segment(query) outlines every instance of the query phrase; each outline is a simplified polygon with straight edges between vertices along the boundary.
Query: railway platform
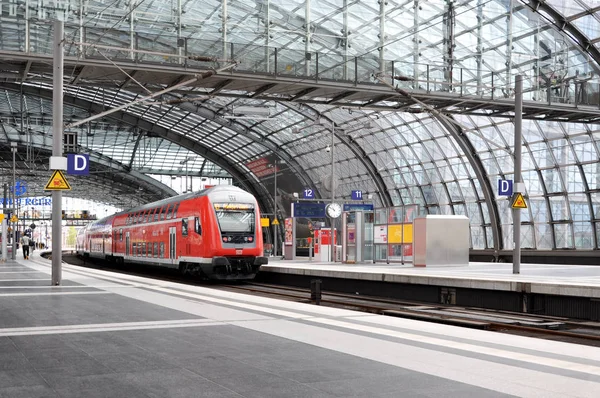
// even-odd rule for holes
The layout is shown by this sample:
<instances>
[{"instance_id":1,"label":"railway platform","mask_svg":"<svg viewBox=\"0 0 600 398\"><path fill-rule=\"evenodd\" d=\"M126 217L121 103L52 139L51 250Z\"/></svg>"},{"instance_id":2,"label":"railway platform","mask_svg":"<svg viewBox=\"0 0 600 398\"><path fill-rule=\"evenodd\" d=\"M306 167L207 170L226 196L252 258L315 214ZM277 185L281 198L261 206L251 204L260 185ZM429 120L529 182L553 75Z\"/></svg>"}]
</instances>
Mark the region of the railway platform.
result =
<instances>
[{"instance_id":1,"label":"railway platform","mask_svg":"<svg viewBox=\"0 0 600 398\"><path fill-rule=\"evenodd\" d=\"M366 264L318 263L307 259L289 260L275 260L271 258L268 265L261 266L260 278L264 281L308 286L312 279L322 279L324 289L370 295L380 295L403 299L505 310L593 320L600 320L600 267L558 264L522 264L519 275L512 274L512 263L471 262L468 266L415 268L410 264Z\"/></svg>"},{"instance_id":2,"label":"railway platform","mask_svg":"<svg viewBox=\"0 0 600 398\"><path fill-rule=\"evenodd\" d=\"M63 285L50 287L51 264L35 252L28 261L20 259L0 264L0 397L390 397L596 397L600 387L600 348L403 319L230 292L213 285L191 285L68 265L63 265Z\"/></svg>"}]
</instances>

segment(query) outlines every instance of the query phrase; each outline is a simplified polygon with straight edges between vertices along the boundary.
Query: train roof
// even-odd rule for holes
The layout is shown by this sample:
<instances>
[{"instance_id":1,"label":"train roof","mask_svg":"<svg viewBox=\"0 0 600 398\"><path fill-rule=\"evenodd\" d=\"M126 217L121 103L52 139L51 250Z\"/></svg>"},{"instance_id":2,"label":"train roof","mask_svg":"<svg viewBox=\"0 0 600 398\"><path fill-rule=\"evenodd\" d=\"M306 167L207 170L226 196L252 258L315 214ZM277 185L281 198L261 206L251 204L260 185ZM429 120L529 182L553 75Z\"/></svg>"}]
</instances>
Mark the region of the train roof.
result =
<instances>
[{"instance_id":1,"label":"train roof","mask_svg":"<svg viewBox=\"0 0 600 398\"><path fill-rule=\"evenodd\" d=\"M89 225L90 227L95 226L104 225L107 221L111 221L115 217L121 215L164 206L164 205L194 198L205 196L214 192L216 193L230 191L242 192L247 193L247 192L237 186L229 185L218 185L210 188L175 196L146 204L122 211L98 220Z\"/></svg>"}]
</instances>

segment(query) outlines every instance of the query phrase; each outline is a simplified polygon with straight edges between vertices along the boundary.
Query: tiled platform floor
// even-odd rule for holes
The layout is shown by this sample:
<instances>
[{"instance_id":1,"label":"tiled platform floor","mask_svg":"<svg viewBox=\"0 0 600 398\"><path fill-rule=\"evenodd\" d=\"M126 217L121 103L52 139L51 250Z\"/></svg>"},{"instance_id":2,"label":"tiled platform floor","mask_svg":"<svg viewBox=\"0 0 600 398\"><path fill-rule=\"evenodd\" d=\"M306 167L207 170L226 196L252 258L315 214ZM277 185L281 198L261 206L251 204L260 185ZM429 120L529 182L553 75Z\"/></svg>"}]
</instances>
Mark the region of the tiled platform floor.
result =
<instances>
[{"instance_id":1,"label":"tiled platform floor","mask_svg":"<svg viewBox=\"0 0 600 398\"><path fill-rule=\"evenodd\" d=\"M64 265L64 285L50 288L50 262L39 258L0 264L0 397L490 397L513 396L536 397L596 397L600 387L600 349L425 323L218 291L206 286L192 286Z\"/></svg>"}]
</instances>

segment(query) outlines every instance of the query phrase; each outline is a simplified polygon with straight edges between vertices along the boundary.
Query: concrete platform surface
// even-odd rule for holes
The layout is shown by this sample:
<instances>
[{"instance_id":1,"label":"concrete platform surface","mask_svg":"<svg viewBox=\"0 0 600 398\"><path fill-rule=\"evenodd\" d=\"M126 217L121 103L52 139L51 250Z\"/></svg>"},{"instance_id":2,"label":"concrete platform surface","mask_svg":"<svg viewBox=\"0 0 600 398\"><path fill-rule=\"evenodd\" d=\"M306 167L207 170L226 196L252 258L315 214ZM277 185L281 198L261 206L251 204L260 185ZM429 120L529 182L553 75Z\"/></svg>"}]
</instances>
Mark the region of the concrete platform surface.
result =
<instances>
[{"instance_id":1,"label":"concrete platform surface","mask_svg":"<svg viewBox=\"0 0 600 398\"><path fill-rule=\"evenodd\" d=\"M261 267L261 272L272 272L301 275L391 282L468 288L511 291L545 294L600 298L600 266L540 264L521 264L520 274L512 274L512 263L496 263L472 262L464 266L442 267L414 267L409 264L352 264L311 262L305 259L297 260L274 260L270 257L269 264Z\"/></svg>"},{"instance_id":2,"label":"concrete platform surface","mask_svg":"<svg viewBox=\"0 0 600 398\"><path fill-rule=\"evenodd\" d=\"M33 259L0 264L0 397L418 397L597 397L600 390L600 348L453 327L221 291L209 286L194 286L66 265L63 269L64 286L50 287L50 263L34 255Z\"/></svg>"}]
</instances>

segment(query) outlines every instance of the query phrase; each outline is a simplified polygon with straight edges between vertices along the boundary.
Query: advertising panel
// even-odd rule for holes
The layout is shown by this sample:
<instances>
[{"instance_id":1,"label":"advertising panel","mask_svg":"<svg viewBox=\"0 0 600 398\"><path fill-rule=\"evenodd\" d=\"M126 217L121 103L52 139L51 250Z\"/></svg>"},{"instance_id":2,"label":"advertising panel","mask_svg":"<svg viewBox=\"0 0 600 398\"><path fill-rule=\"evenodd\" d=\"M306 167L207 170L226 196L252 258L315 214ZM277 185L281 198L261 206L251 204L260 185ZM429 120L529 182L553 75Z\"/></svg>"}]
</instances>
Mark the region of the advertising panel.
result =
<instances>
[{"instance_id":1,"label":"advertising panel","mask_svg":"<svg viewBox=\"0 0 600 398\"><path fill-rule=\"evenodd\" d=\"M377 244L384 244L388 243L387 238L387 225L378 225L374 227L374 243Z\"/></svg>"},{"instance_id":2,"label":"advertising panel","mask_svg":"<svg viewBox=\"0 0 600 398\"><path fill-rule=\"evenodd\" d=\"M285 221L285 245L290 247L293 243L293 219L291 218L286 218Z\"/></svg>"}]
</instances>

